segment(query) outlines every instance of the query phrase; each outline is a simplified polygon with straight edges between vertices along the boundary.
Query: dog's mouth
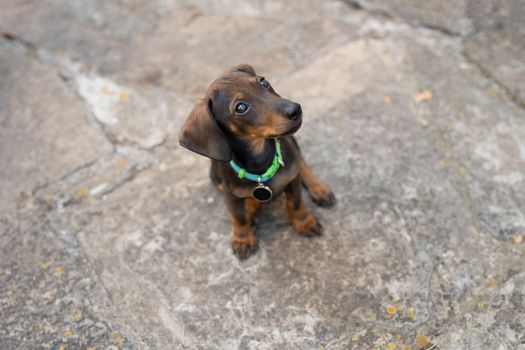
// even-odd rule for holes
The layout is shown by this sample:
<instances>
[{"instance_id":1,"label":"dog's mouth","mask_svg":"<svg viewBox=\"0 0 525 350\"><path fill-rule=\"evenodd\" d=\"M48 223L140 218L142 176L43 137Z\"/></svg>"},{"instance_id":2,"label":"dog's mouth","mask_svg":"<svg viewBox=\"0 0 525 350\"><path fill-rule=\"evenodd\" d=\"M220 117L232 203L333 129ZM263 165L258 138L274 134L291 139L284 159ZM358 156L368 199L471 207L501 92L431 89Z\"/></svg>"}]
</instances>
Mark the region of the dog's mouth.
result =
<instances>
[{"instance_id":1,"label":"dog's mouth","mask_svg":"<svg viewBox=\"0 0 525 350\"><path fill-rule=\"evenodd\" d=\"M301 126L302 122L302 118L298 118L291 123L281 124L273 127L274 131L276 135L274 136L285 136L294 134Z\"/></svg>"}]
</instances>

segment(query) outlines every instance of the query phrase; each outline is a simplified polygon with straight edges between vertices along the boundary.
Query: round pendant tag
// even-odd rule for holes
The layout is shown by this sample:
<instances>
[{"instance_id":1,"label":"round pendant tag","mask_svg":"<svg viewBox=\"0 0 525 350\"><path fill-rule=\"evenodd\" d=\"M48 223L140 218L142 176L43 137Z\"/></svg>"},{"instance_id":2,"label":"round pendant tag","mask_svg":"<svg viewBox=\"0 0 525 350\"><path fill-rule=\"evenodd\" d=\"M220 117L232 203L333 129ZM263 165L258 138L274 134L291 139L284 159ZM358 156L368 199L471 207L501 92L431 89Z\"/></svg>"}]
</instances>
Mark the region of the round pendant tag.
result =
<instances>
[{"instance_id":1,"label":"round pendant tag","mask_svg":"<svg viewBox=\"0 0 525 350\"><path fill-rule=\"evenodd\" d=\"M269 187L262 184L259 184L252 192L252 194L253 198L260 202L266 202L271 200L272 198L272 191Z\"/></svg>"}]
</instances>

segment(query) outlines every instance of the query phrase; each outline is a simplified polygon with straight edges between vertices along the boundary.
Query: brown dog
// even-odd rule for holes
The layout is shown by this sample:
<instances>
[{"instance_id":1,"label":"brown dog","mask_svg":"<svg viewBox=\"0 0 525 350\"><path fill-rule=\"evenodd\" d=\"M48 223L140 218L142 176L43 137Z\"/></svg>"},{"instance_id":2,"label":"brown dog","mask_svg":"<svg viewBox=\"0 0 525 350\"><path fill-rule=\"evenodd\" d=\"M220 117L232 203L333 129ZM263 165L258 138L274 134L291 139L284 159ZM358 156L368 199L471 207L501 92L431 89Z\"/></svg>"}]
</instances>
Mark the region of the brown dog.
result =
<instances>
[{"instance_id":1,"label":"brown dog","mask_svg":"<svg viewBox=\"0 0 525 350\"><path fill-rule=\"evenodd\" d=\"M253 254L257 247L252 219L260 207L260 203L274 198L284 191L286 194L288 217L293 227L300 235L308 237L321 234L321 226L313 214L307 210L301 197L301 183L306 187L312 200L320 206L328 207L335 204L335 196L314 174L304 161L297 143L292 135L300 128L302 120L302 110L299 104L280 97L262 76L258 76L250 65L239 65L231 69L211 84L204 99L197 102L180 131L179 140L181 145L195 152L212 159L210 174L212 181L223 194L233 222L232 248L235 255L240 258L246 258Z\"/></svg>"}]
</instances>

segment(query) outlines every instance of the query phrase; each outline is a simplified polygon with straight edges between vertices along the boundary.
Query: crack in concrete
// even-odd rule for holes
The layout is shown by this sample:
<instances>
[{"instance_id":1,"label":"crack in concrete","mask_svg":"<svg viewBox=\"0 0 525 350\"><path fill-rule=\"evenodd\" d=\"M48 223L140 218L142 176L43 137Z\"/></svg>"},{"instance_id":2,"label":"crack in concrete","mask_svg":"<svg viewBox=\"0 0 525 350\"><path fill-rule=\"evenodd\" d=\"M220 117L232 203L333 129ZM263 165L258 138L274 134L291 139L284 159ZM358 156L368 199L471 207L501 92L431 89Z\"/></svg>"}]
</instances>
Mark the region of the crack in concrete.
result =
<instances>
[{"instance_id":1,"label":"crack in concrete","mask_svg":"<svg viewBox=\"0 0 525 350\"><path fill-rule=\"evenodd\" d=\"M18 36L7 30L1 27L0 28L0 37L7 41L17 44L29 50L33 50L35 51L37 50L37 46L33 43L23 38Z\"/></svg>"},{"instance_id":2,"label":"crack in concrete","mask_svg":"<svg viewBox=\"0 0 525 350\"><path fill-rule=\"evenodd\" d=\"M45 188L54 183L63 181L69 177L70 177L82 170L90 167L104 157L108 156L107 154L96 158L93 160L77 167L69 172L55 179L50 180L46 182L35 187L31 192L33 195L37 192ZM113 154L115 152L113 152L109 154Z\"/></svg>"},{"instance_id":3,"label":"crack in concrete","mask_svg":"<svg viewBox=\"0 0 525 350\"><path fill-rule=\"evenodd\" d=\"M51 66L52 69L57 70L57 74L61 80L65 83L66 87L78 97L84 106L87 113L101 131L108 142L112 145L113 149L117 146L121 146L138 147L145 150L152 150L166 143L168 136L167 134L160 140L154 143L151 147L142 146L139 141L131 140L127 137L120 137L112 132L109 127L99 120L89 102L85 97L81 95L76 86L74 80L83 71L89 71L82 62L72 60L68 57L63 57L37 45L0 27L0 40L4 40L16 45L24 49L41 63ZM167 92L166 88L162 86L156 86L159 92Z\"/></svg>"},{"instance_id":4,"label":"crack in concrete","mask_svg":"<svg viewBox=\"0 0 525 350\"><path fill-rule=\"evenodd\" d=\"M131 141L125 140L120 140L107 129L104 124L99 121L93 116L88 104L85 100L72 85L73 76L79 72L84 66L80 63L71 61L70 59L59 56L5 29L0 26L0 40L3 40L22 48L29 54L43 64L50 65L57 70L57 74L61 80L65 83L68 89L73 91L79 98L82 102L91 118L100 129L112 147L112 152L101 156L79 166L59 177L38 185L31 190L32 195L54 183L60 182L92 166L106 157L117 154L117 146L127 146L131 148L138 148L150 153L157 148L165 144L167 140L167 136L163 138L161 142L156 144L150 148L143 148ZM149 169L149 166L141 170L139 166L135 165L129 170L129 175L121 181L113 186L109 191L103 194L109 194L125 184L132 181L140 173ZM77 203L74 201L69 201L63 204L64 207ZM38 198L37 204L48 204ZM17 208L21 205L19 201ZM45 210L45 206L41 209Z\"/></svg>"},{"instance_id":5,"label":"crack in concrete","mask_svg":"<svg viewBox=\"0 0 525 350\"><path fill-rule=\"evenodd\" d=\"M468 53L468 52L465 48L464 40L462 40L462 48L461 53L467 62L474 66L478 70L480 74L500 88L504 93L508 99L521 109L525 111L525 104L512 90L497 78L487 69Z\"/></svg>"},{"instance_id":6,"label":"crack in concrete","mask_svg":"<svg viewBox=\"0 0 525 350\"><path fill-rule=\"evenodd\" d=\"M419 25L413 23L399 16L396 16L388 11L374 8L367 8L359 0L339 0L358 11L364 11L375 17L381 16L384 20L393 21L395 19L415 29L420 28L430 30L433 32L453 38L461 38L462 54L469 63L478 69L481 74L500 88L508 98L512 102L521 109L525 110L525 103L507 86L493 75L489 70L484 67L466 51L464 41L480 31L473 30L464 34L457 33L445 27L428 23L423 21L419 21Z\"/></svg>"},{"instance_id":7,"label":"crack in concrete","mask_svg":"<svg viewBox=\"0 0 525 350\"><path fill-rule=\"evenodd\" d=\"M377 16L387 17L390 21L393 17L388 11L375 8L367 8L363 6L361 2L354 0L339 0L343 3L347 5L354 10L361 11L363 11L370 14L370 15Z\"/></svg>"},{"instance_id":8,"label":"crack in concrete","mask_svg":"<svg viewBox=\"0 0 525 350\"><path fill-rule=\"evenodd\" d=\"M339 0L341 1L349 6L353 9L360 11L364 11L374 16L380 16L386 19L391 21L395 18L410 26L414 28L423 28L438 32L444 35L452 37L460 37L461 34L444 27L419 20L417 20L417 24L413 23L401 17L391 13L390 11L377 8L370 8L363 5L361 1L357 0Z\"/></svg>"},{"instance_id":9,"label":"crack in concrete","mask_svg":"<svg viewBox=\"0 0 525 350\"><path fill-rule=\"evenodd\" d=\"M328 343L324 348L325 350L329 350L332 347L336 345L346 341L349 339L351 340L354 337L365 332L365 334L368 330L368 328L363 328L356 331L351 333L352 334L345 335L339 338Z\"/></svg>"},{"instance_id":10,"label":"crack in concrete","mask_svg":"<svg viewBox=\"0 0 525 350\"><path fill-rule=\"evenodd\" d=\"M70 85L68 81L69 78L66 73L60 72L61 69L66 71L70 74L74 71L73 64L69 59L59 56L35 44L6 30L0 29L0 34L2 38L23 48L40 62L47 65L52 64L54 69L58 70L57 74L60 79L65 82L68 89L73 91L81 100L83 105L86 106L85 102ZM113 149L117 143L115 137L105 129L101 123L97 122L96 118L92 118L98 126L108 141L112 145ZM86 107L88 113L90 112Z\"/></svg>"},{"instance_id":11,"label":"crack in concrete","mask_svg":"<svg viewBox=\"0 0 525 350\"><path fill-rule=\"evenodd\" d=\"M39 204L43 204L46 210L56 209L60 210L73 205L82 203L88 192L91 197L99 197L108 195L127 183L133 181L137 175L148 170L155 162L155 157L150 156L150 153L145 151L131 148L118 148L113 152L102 156L93 161L82 166L56 180L50 182L35 189L33 193ZM115 172L115 164L123 160L123 165L119 165L117 170L118 176L110 175ZM127 163L130 164L128 168L121 168ZM100 179L94 182L95 177Z\"/></svg>"}]
</instances>

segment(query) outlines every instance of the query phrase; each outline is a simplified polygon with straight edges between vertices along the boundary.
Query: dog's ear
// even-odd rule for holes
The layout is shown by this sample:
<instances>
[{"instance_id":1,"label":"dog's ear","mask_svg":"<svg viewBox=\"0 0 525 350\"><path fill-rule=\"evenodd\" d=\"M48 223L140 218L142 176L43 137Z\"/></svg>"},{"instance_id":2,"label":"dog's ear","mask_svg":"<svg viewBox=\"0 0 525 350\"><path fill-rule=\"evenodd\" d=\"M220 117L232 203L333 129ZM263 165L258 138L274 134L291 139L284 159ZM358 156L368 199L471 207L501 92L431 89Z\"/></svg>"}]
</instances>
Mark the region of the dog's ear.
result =
<instances>
[{"instance_id":1,"label":"dog's ear","mask_svg":"<svg viewBox=\"0 0 525 350\"><path fill-rule=\"evenodd\" d=\"M232 157L231 149L227 139L217 123L211 112L211 100L198 100L182 127L179 134L179 144L188 149L197 153L218 161L230 161Z\"/></svg>"},{"instance_id":2,"label":"dog's ear","mask_svg":"<svg viewBox=\"0 0 525 350\"><path fill-rule=\"evenodd\" d=\"M254 76L256 75L254 68L251 65L247 64L240 64L230 68L229 72L243 72L251 75Z\"/></svg>"}]
</instances>

